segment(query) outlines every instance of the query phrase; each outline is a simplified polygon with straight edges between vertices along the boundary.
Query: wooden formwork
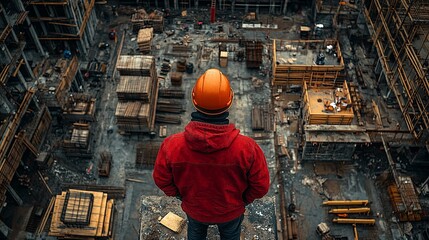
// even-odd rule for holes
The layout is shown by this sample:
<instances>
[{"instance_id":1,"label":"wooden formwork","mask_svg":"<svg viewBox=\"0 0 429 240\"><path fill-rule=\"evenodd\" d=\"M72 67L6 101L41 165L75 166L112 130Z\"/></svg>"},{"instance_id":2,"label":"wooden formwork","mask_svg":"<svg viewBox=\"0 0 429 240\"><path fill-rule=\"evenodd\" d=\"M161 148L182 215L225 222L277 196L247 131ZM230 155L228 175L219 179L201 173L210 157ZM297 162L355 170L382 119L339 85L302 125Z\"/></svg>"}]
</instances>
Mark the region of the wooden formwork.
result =
<instances>
[{"instance_id":1,"label":"wooden formwork","mask_svg":"<svg viewBox=\"0 0 429 240\"><path fill-rule=\"evenodd\" d=\"M157 33L162 33L164 30L164 18L161 14L160 12L153 12L149 14L143 9L139 9L131 16L131 20L132 28L133 32L137 33L140 29L145 28L153 28L153 31Z\"/></svg>"},{"instance_id":2,"label":"wooden formwork","mask_svg":"<svg viewBox=\"0 0 429 240\"><path fill-rule=\"evenodd\" d=\"M18 167L23 155L25 150L27 149L24 142L26 139L24 131L21 131L16 135L18 127L21 122L22 118L26 112L30 103L35 92L35 89L32 88L27 91L16 113L12 119L8 124L7 128L3 134L3 138L0 144L0 204L4 203L7 187L10 183Z\"/></svg>"},{"instance_id":3,"label":"wooden formwork","mask_svg":"<svg viewBox=\"0 0 429 240\"><path fill-rule=\"evenodd\" d=\"M304 118L308 124L318 124L341 125L351 124L354 118L354 112L352 108L352 104L349 90L346 82L344 80L342 88L333 88L317 87L311 88L304 82L303 95L305 105L304 108Z\"/></svg>"},{"instance_id":4,"label":"wooden formwork","mask_svg":"<svg viewBox=\"0 0 429 240\"><path fill-rule=\"evenodd\" d=\"M69 122L86 121L91 122L95 120L96 99L86 94L74 93L69 95L66 102L63 107L63 119Z\"/></svg>"},{"instance_id":5,"label":"wooden formwork","mask_svg":"<svg viewBox=\"0 0 429 240\"><path fill-rule=\"evenodd\" d=\"M42 145L51 125L52 118L48 109L45 105L42 109L42 113L38 121L38 123L36 129L33 133L32 137L31 138L31 143L39 150Z\"/></svg>"},{"instance_id":6,"label":"wooden formwork","mask_svg":"<svg viewBox=\"0 0 429 240\"><path fill-rule=\"evenodd\" d=\"M55 95L56 99L61 107L65 105L67 100L68 94L73 80L78 70L78 61L77 56L75 56L69 61L67 61L67 65L66 69L62 72L61 73L60 78L60 82L58 86L55 90Z\"/></svg>"},{"instance_id":7,"label":"wooden formwork","mask_svg":"<svg viewBox=\"0 0 429 240\"><path fill-rule=\"evenodd\" d=\"M0 167L0 203L4 202L6 196L5 195L8 187L17 169L25 151L27 149L24 143L24 134L25 134L22 130L15 139L10 149L6 158L2 160Z\"/></svg>"},{"instance_id":8,"label":"wooden formwork","mask_svg":"<svg viewBox=\"0 0 429 240\"><path fill-rule=\"evenodd\" d=\"M394 212L398 217L400 221L420 221L421 219L422 209L417 195L414 186L410 177L399 177L400 182L399 183L400 187L395 184L388 187L388 191L394 211Z\"/></svg>"},{"instance_id":9,"label":"wooden formwork","mask_svg":"<svg viewBox=\"0 0 429 240\"><path fill-rule=\"evenodd\" d=\"M288 86L293 85L301 85L305 82L310 85L317 85L334 86L338 84L338 80L341 75L340 72L344 70L344 63L339 44L336 40L277 40L273 40L272 70L273 74L272 81L272 85L284 85ZM294 58L293 56L295 53L304 55L309 51L324 51L328 45L332 45L336 53L336 59L335 64L332 63L327 65L317 65L313 62L302 63L298 64L294 63ZM279 58L278 54L288 51L292 54L290 58L286 59Z\"/></svg>"},{"instance_id":10,"label":"wooden formwork","mask_svg":"<svg viewBox=\"0 0 429 240\"><path fill-rule=\"evenodd\" d=\"M427 140L429 136L429 82L428 78L429 44L429 30L428 26L429 18L429 2L425 0L407 1L383 0L364 1L365 7L363 13L366 18L369 32L372 34L372 41L379 56L373 64L382 69L378 82L379 83L385 82L389 87L392 93L396 98L398 107L399 107L409 131L420 143L424 144Z\"/></svg>"}]
</instances>

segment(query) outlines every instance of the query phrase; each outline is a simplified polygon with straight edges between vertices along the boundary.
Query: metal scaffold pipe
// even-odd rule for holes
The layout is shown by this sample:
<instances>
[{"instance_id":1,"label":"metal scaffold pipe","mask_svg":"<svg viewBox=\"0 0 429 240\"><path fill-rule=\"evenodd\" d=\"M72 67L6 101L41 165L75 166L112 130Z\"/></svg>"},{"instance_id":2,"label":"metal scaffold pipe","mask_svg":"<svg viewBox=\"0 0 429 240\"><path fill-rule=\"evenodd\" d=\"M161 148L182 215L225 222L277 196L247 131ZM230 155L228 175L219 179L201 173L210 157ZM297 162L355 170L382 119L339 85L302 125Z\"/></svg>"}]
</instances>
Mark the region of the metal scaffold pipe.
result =
<instances>
[{"instance_id":1,"label":"metal scaffold pipe","mask_svg":"<svg viewBox=\"0 0 429 240\"><path fill-rule=\"evenodd\" d=\"M369 202L368 200L333 200L329 201L325 201L324 200L323 205L333 206L338 205L362 205L366 206Z\"/></svg>"},{"instance_id":2,"label":"metal scaffold pipe","mask_svg":"<svg viewBox=\"0 0 429 240\"><path fill-rule=\"evenodd\" d=\"M375 223L375 219L360 219L342 218L336 218L332 220L334 223L345 224L359 224L374 225Z\"/></svg>"},{"instance_id":3,"label":"metal scaffold pipe","mask_svg":"<svg viewBox=\"0 0 429 240\"><path fill-rule=\"evenodd\" d=\"M370 212L370 208L365 207L363 208L344 208L332 209L328 212L331 213L335 214L352 213L368 213Z\"/></svg>"}]
</instances>

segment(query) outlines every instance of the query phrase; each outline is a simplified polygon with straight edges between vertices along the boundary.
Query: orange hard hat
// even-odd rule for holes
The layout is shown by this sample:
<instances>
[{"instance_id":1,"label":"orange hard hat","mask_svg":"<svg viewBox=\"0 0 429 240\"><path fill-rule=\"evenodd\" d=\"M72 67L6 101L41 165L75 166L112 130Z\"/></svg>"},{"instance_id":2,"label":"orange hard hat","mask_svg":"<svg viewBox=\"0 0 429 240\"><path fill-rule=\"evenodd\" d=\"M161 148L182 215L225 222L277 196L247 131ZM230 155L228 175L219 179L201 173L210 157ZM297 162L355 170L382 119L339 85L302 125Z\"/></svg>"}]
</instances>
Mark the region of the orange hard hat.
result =
<instances>
[{"instance_id":1,"label":"orange hard hat","mask_svg":"<svg viewBox=\"0 0 429 240\"><path fill-rule=\"evenodd\" d=\"M192 91L192 99L194 107L199 111L205 114L210 115L217 115L222 113L228 110L232 104L233 96L233 92L230 86L230 83L227 77L221 72L217 69L208 69L205 73L198 78Z\"/></svg>"}]
</instances>

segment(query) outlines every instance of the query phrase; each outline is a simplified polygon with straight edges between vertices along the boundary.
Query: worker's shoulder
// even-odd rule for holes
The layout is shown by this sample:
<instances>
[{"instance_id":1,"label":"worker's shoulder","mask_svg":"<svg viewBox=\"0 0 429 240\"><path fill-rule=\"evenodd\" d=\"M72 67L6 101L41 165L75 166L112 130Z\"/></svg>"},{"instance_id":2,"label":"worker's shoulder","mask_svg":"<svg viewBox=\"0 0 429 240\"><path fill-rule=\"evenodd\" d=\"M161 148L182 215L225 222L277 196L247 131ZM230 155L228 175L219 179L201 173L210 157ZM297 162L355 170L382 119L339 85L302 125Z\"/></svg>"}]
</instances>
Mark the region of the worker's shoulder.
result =
<instances>
[{"instance_id":1,"label":"worker's shoulder","mask_svg":"<svg viewBox=\"0 0 429 240\"><path fill-rule=\"evenodd\" d=\"M240 143L245 144L253 145L257 144L256 141L252 138L248 136L242 134L238 134L235 141Z\"/></svg>"},{"instance_id":2,"label":"worker's shoulder","mask_svg":"<svg viewBox=\"0 0 429 240\"><path fill-rule=\"evenodd\" d=\"M180 133L176 133L171 135L166 138L165 138L163 142L166 144L169 143L169 144L174 143L178 142L176 141L180 141L184 140L184 133L182 132L178 132Z\"/></svg>"}]
</instances>

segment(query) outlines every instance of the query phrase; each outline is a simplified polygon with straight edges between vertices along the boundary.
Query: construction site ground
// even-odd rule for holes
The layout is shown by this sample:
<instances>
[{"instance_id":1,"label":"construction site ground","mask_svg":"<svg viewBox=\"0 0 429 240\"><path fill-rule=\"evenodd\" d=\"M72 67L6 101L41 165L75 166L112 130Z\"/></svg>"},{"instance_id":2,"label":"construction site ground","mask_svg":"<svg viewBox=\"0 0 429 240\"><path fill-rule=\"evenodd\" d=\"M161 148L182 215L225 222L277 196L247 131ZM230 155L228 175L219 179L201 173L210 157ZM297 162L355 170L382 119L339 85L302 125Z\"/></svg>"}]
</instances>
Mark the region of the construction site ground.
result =
<instances>
[{"instance_id":1,"label":"construction site ground","mask_svg":"<svg viewBox=\"0 0 429 240\"><path fill-rule=\"evenodd\" d=\"M89 91L97 97L97 114L92 133L94 156L91 160L56 158L51 170L42 172L55 193L60 189L59 183L92 184L125 187L126 196L116 202L116 209L114 239L186 239L186 225L180 233L174 233L159 224L158 220L170 211L186 219L186 216L180 208L180 201L174 198L166 197L154 184L152 178L152 170L136 167L136 145L140 143L160 143L163 139L158 134L159 125L167 125L167 135L179 132L189 121L193 107L189 96L195 80L206 70L213 67L221 69L230 79L235 96L229 119L243 134L254 138L263 149L269 166L271 178L271 186L268 195L247 207L246 216L243 226L242 239L280 239L280 211L278 175L283 176L286 200L286 208L291 199L291 191L295 195L297 210L289 215L298 222L298 239L320 239L316 232L316 226L323 221L330 226L332 234L353 239L353 229L351 224L340 225L332 223L333 215L328 213L330 207L322 206L322 201L336 199L340 200L369 199L371 211L368 216L357 216L377 219L374 226L358 225L357 229L360 239L394 239L401 234L398 226L404 224L395 222L388 197L384 171L389 167L383 151L375 147L356 153L354 161L338 163L299 162L299 151L300 140L299 129L299 115L297 110L289 110L285 113L290 117L290 123L284 123L282 119L276 119L275 108L282 110L282 104L300 104L301 94L294 92L272 93L268 72L271 67L269 47L270 41L265 37L280 39L295 39L299 37L299 26L306 23L306 12L286 18L279 16L259 16L262 22L268 21L278 24L278 29L235 29L233 14L225 14L217 24L205 24L201 30L193 30L193 24L183 24L188 18L171 19L166 28L175 30L175 35L168 37L164 33L155 35L151 54L155 56L158 72L164 59L169 59L173 70L179 57L167 54L170 44L183 40L185 35L189 36L192 50L187 60L195 65L193 73L184 73L181 89L185 90L185 98L181 100L187 110L180 114L181 124L157 124L153 135L143 134L127 134L118 130L115 124L115 110L118 99L115 92L118 81L118 74L114 67L118 54L139 54L135 34L130 30L128 8L118 9L119 16L111 15L109 6L105 5L102 10L108 17L100 18L95 44L87 60L97 59L108 62L107 72L98 82L87 82ZM219 67L217 52L218 42L213 42L209 39L216 36L219 24L223 26L225 34L240 34L246 38L262 41L265 46L262 66L258 69L247 69L245 62L229 61L226 68ZM254 132L251 128L251 112L253 106L270 104L275 127L272 131ZM104 150L111 152L113 161L110 176L105 179L97 176L97 166L99 153ZM290 156L277 158L277 147L274 140L274 131L279 135L284 136ZM58 122L52 134L51 145L65 131ZM172 89L168 76L164 79L160 79L160 89L168 88ZM108 33L112 28L116 29L117 41L108 39ZM209 228L209 239L219 239L215 228ZM106 50L101 50L96 47L101 42L107 42L111 46ZM276 160L284 162L280 166ZM81 67L88 62L82 61Z\"/></svg>"}]
</instances>

